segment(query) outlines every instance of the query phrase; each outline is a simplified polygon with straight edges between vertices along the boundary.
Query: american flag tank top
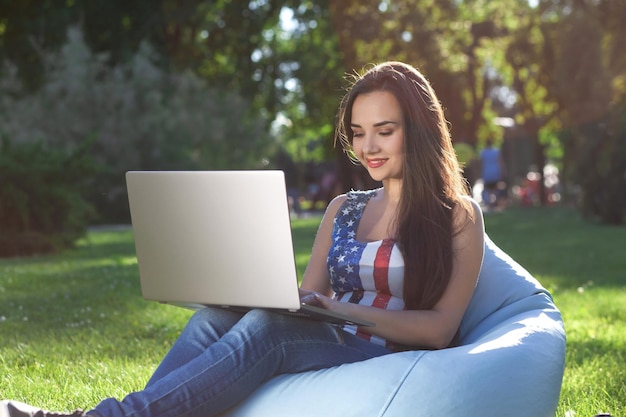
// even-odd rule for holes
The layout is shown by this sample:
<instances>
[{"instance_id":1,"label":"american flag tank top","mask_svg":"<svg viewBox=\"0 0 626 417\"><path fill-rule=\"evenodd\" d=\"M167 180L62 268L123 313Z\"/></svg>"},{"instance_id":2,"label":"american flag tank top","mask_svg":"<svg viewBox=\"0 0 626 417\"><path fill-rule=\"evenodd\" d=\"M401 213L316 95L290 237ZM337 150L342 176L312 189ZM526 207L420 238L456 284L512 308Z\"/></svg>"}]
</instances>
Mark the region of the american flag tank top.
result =
<instances>
[{"instance_id":1,"label":"american flag tank top","mask_svg":"<svg viewBox=\"0 0 626 417\"><path fill-rule=\"evenodd\" d=\"M371 242L363 242L356 240L356 232L363 212L369 200L376 194L377 190L353 191L347 193L347 199L342 205L335 216L332 235L333 242L328 254L327 263L331 286L335 293L335 298L340 301L392 310L401 310L405 308L403 297L403 286L404 264L403 258L394 240L390 238ZM377 344L385 345L392 349L397 347L382 338L372 335L352 325L345 325L344 330Z\"/></svg>"}]
</instances>

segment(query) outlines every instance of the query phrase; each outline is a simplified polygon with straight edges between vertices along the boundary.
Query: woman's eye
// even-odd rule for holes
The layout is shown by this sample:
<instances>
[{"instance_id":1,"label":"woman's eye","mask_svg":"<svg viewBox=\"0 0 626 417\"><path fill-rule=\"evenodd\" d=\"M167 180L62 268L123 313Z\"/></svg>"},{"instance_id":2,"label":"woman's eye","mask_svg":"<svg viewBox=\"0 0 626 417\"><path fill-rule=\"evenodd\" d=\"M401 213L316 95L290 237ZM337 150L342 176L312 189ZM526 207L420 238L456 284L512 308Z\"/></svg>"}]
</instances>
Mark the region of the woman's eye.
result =
<instances>
[{"instance_id":1,"label":"woman's eye","mask_svg":"<svg viewBox=\"0 0 626 417\"><path fill-rule=\"evenodd\" d=\"M389 136L393 134L393 131L381 131L380 134L382 136Z\"/></svg>"},{"instance_id":2,"label":"woman's eye","mask_svg":"<svg viewBox=\"0 0 626 417\"><path fill-rule=\"evenodd\" d=\"M363 133L361 132L353 132L353 137L355 138L359 138L363 136Z\"/></svg>"}]
</instances>

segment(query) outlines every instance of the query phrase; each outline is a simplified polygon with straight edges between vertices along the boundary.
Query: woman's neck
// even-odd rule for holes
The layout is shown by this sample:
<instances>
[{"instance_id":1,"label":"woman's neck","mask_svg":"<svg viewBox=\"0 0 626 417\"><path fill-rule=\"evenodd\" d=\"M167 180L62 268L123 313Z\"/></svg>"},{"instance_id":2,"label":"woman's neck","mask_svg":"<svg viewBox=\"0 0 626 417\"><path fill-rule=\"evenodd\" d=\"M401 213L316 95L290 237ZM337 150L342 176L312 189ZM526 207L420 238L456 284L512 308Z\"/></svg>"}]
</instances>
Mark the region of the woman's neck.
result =
<instances>
[{"instance_id":1,"label":"woman's neck","mask_svg":"<svg viewBox=\"0 0 626 417\"><path fill-rule=\"evenodd\" d=\"M387 204L397 205L401 198L402 182L401 180L393 179L383 181L381 200Z\"/></svg>"}]
</instances>

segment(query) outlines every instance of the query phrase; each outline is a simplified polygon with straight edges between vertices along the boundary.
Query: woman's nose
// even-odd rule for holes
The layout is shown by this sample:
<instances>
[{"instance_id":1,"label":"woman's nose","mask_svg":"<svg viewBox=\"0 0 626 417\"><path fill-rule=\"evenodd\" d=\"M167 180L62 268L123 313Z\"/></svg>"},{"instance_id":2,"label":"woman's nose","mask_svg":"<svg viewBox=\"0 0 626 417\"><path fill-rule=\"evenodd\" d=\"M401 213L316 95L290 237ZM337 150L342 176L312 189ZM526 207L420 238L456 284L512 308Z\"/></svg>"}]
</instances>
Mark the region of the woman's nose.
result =
<instances>
[{"instance_id":1,"label":"woman's nose","mask_svg":"<svg viewBox=\"0 0 626 417\"><path fill-rule=\"evenodd\" d=\"M378 151L379 147L374 134L367 134L364 136L363 149L364 153L370 154Z\"/></svg>"}]
</instances>

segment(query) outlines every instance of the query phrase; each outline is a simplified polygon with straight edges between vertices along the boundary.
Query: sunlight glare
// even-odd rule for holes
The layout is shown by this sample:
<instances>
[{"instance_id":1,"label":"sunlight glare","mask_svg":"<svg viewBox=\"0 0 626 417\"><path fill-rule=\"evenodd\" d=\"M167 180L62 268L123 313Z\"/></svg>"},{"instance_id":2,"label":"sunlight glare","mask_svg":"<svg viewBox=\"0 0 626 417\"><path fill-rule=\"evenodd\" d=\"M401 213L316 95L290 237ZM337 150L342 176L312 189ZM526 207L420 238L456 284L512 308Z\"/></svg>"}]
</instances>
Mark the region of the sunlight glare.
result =
<instances>
[{"instance_id":1,"label":"sunlight glare","mask_svg":"<svg viewBox=\"0 0 626 417\"><path fill-rule=\"evenodd\" d=\"M282 7L279 17L280 21L280 25L281 29L287 32L293 32L298 26L298 21L294 18L294 14L293 9L286 7Z\"/></svg>"}]
</instances>

